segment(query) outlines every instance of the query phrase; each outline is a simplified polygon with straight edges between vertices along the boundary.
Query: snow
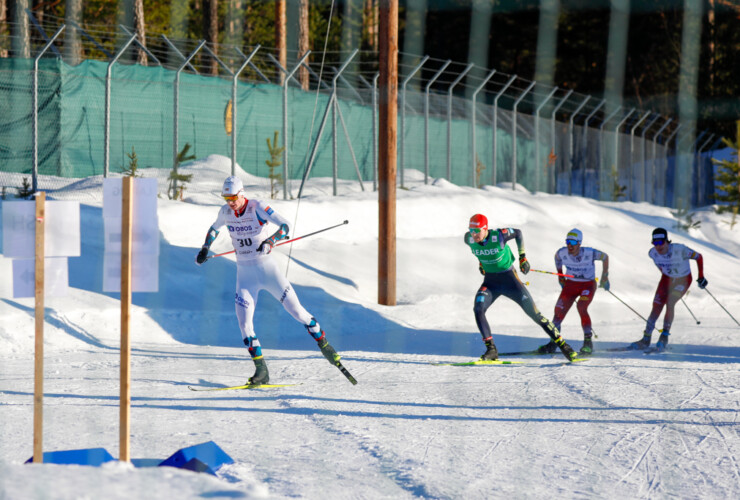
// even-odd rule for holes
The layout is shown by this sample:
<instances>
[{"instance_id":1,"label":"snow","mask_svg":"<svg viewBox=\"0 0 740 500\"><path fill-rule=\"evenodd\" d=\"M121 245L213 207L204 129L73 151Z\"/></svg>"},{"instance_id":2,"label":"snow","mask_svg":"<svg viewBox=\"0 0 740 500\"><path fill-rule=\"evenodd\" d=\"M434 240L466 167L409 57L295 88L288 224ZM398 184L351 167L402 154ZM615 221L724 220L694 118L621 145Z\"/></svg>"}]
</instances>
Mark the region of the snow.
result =
<instances>
[{"instance_id":1,"label":"snow","mask_svg":"<svg viewBox=\"0 0 740 500\"><path fill-rule=\"evenodd\" d=\"M309 179L302 199L270 200L271 206L292 221L292 237L346 221L350 223L273 251L307 309L317 317L359 384L354 386L326 362L307 333L267 294L261 294L255 321L273 382L301 384L273 390L190 392L187 385L215 387L244 383L254 370L236 324L233 302L235 263L231 255L197 266L193 261L220 206L219 188L231 167L227 158L212 156L191 163L183 171L195 174L182 201L158 200L161 241L159 293L134 293L132 316L132 364L131 455L137 464L157 463L182 448L213 440L235 461L211 475L166 467L138 467L115 461L99 467L24 463L33 453L33 399L34 300L10 298L10 260L0 256L0 346L0 499L154 498L740 498L740 440L738 436L740 328L709 294L694 285L676 311L669 354L606 353L604 349L638 340L645 322L611 295L599 289L591 308L597 354L587 362L569 366L561 355L511 358L520 365L480 367L433 366L430 362L471 360L484 351L472 312L473 298L481 281L476 261L461 240L472 213L486 214L492 226L522 228L528 257L534 269L554 271L553 256L572 226L584 231L585 244L609 253L612 292L646 318L660 274L647 256L653 227L668 227L671 239L703 253L710 291L736 318L740 317L740 232L707 207L695 213L702 226L682 233L670 209L642 203L613 203L527 191L511 184L472 189L433 179L425 186L421 172L405 171L405 189L398 189L397 224L398 306L377 305L377 196L370 183L340 181L333 197L331 179ZM45 299L44 451L103 447L118 457L120 305L117 294L102 293L101 178L88 178L49 193L51 199L81 199L82 257L69 259L70 295ZM548 341L545 335L515 304L501 297L487 313L499 351L530 350ZM541 311L550 319L560 289L554 276L532 272L523 277ZM237 166L250 197L269 199L269 181L246 174ZM578 349L583 333L574 307L563 324L563 336ZM144 176L160 176L160 191L166 192L166 172L144 170ZM212 247L214 253L231 249L223 234Z\"/></svg>"}]
</instances>

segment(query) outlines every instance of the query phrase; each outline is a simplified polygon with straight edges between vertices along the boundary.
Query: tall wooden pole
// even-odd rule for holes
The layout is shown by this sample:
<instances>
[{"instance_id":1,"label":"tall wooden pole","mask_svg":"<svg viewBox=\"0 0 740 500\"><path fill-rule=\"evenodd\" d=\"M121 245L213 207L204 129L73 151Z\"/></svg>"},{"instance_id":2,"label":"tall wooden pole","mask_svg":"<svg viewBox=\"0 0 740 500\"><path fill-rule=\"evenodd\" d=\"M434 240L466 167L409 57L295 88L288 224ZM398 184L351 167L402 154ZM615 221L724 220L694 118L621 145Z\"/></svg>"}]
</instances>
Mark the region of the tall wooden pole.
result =
<instances>
[{"instance_id":1,"label":"tall wooden pole","mask_svg":"<svg viewBox=\"0 0 740 500\"><path fill-rule=\"evenodd\" d=\"M44 347L43 340L44 318L44 280L45 240L45 192L40 192L36 194L35 211L35 311L35 340L34 393L34 428L33 451L33 463L43 463L43 355Z\"/></svg>"},{"instance_id":2,"label":"tall wooden pole","mask_svg":"<svg viewBox=\"0 0 740 500\"><path fill-rule=\"evenodd\" d=\"M378 303L384 305L396 305L396 186L397 164L397 107L398 85L398 0L379 0L379 114L378 189L379 205L378 272Z\"/></svg>"},{"instance_id":3,"label":"tall wooden pole","mask_svg":"<svg viewBox=\"0 0 740 500\"><path fill-rule=\"evenodd\" d=\"M130 329L131 289L132 227L133 199L133 177L123 177L122 182L122 224L121 257L121 330L120 363L120 434L119 461L130 461L129 441L130 429L130 357L131 353L130 340Z\"/></svg>"},{"instance_id":4,"label":"tall wooden pole","mask_svg":"<svg viewBox=\"0 0 740 500\"><path fill-rule=\"evenodd\" d=\"M278 53L278 60L283 67L283 68L287 68L287 38L286 27L287 23L286 0L275 0L275 46ZM280 76L280 84L282 86L285 76L282 72L279 72Z\"/></svg>"}]
</instances>

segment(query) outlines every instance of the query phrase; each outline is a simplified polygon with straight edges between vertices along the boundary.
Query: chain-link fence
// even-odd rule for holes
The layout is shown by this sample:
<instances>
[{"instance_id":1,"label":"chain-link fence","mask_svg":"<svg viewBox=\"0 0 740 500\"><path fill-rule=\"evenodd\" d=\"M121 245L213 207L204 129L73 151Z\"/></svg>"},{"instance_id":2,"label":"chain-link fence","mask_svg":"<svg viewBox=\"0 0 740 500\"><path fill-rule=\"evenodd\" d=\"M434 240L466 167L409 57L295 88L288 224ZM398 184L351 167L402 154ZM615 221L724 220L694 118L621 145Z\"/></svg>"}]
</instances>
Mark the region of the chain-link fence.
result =
<instances>
[{"instance_id":1,"label":"chain-link fence","mask_svg":"<svg viewBox=\"0 0 740 500\"><path fill-rule=\"evenodd\" d=\"M283 177L283 197L299 195L304 181L313 177L331 177L377 183L377 73L371 55L355 52L314 58L331 64L312 63L295 55L285 69L268 50L221 47L217 52L234 56L219 58L218 76L203 76L200 55L211 50L204 42L173 43L165 38L148 40L148 67L123 58L136 44L132 34L119 35L113 53L97 43L88 52L103 60L86 60L71 66L46 34L33 43L32 58L0 58L0 184L7 193L31 182L34 188L52 191L89 176L117 174L127 169L135 152L139 167L153 167L170 172L185 144L199 158L214 154L226 156L251 174L266 179L277 173ZM415 65L400 65L398 148L399 183L403 186L408 168L423 172L426 183L438 177L467 187L514 182L532 191L585 196L603 200L646 201L670 206L707 205L713 190L713 169L707 157L720 138L656 113L633 109L562 89L547 87L513 76L468 65L424 57ZM271 157L266 141L277 132L284 149L277 172L265 164ZM298 80L298 71L308 72L308 90Z\"/></svg>"}]
</instances>

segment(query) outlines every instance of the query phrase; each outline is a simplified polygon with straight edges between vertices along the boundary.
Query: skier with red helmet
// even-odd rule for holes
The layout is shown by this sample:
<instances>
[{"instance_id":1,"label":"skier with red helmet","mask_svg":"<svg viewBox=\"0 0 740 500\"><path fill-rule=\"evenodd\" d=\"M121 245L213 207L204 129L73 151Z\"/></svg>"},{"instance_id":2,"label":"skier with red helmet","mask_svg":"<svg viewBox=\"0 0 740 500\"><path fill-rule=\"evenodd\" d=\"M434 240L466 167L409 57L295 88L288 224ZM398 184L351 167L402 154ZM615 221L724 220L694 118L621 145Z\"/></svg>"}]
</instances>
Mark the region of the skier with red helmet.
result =
<instances>
[{"instance_id":1,"label":"skier with red helmet","mask_svg":"<svg viewBox=\"0 0 740 500\"><path fill-rule=\"evenodd\" d=\"M522 273L527 274L531 267L526 258L521 230L514 228L504 228L489 230L487 218L483 215L477 214L470 218L468 231L463 238L479 262L479 270L485 277L475 297L474 312L477 325L487 349L480 360L497 360L498 352L493 341L489 324L485 316L488 309L499 296L503 295L520 305L526 314L542 327L545 332L561 350L568 360L576 359L577 354L564 340L555 326L539 312L531 295L519 278L513 266L515 257L507 242L515 238L517 244L519 257L519 267Z\"/></svg>"}]
</instances>

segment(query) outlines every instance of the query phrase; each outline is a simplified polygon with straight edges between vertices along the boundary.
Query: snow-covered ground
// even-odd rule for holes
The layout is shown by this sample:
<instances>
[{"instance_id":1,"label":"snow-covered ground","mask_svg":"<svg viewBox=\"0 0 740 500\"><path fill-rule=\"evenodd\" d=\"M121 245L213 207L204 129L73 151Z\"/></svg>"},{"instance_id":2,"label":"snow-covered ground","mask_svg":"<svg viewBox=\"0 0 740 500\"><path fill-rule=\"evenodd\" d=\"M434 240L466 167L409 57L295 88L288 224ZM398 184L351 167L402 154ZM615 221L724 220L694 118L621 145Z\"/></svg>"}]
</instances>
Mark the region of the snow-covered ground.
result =
<instances>
[{"instance_id":1,"label":"snow-covered ground","mask_svg":"<svg viewBox=\"0 0 740 500\"><path fill-rule=\"evenodd\" d=\"M398 190L398 306L377 305L377 195L353 182L339 182L339 196L331 197L331 179L310 179L302 201L275 199L270 205L293 221L293 237L348 220L349 224L273 251L304 305L318 320L360 384L353 386L322 357L311 337L267 294L261 295L255 322L273 382L301 385L271 390L190 392L187 385L222 386L244 383L254 370L236 324L233 302L235 264L231 257L217 258L197 267L193 260L221 203L218 189L231 168L226 158L210 157L189 165L194 176L182 203L161 198L158 207L161 240L160 293L134 293L133 321L131 456L142 464L164 459L181 448L213 440L236 462L219 469L217 477L172 468L136 467L115 461L100 467L23 464L33 453L33 300L10 298L9 258L0 257L0 387L0 499L161 498L740 498L740 442L738 420L740 385L740 328L709 294L693 285L683 304L678 304L668 354L605 353L604 349L639 339L645 322L613 296L599 289L591 308L597 354L587 362L568 366L561 355L511 358L523 364L482 367L433 366L430 362L471 360L484 351L472 312L474 295L481 281L476 261L461 240L471 214L485 213L493 227L521 227L532 268L554 272L553 256L573 226L584 230L585 244L609 253L612 292L646 317L660 274L647 256L653 227L668 227L672 239L703 253L710 292L736 317L740 319L740 231L707 208L696 213L702 227L677 233L671 210L642 203L603 203L584 198L530 193L504 185L479 189L456 187L440 179L427 186L417 171L406 171L407 189ZM102 293L103 240L99 177L48 194L51 199L90 199L81 205L82 257L69 259L70 295L46 300L45 351L44 447L46 451L101 447L118 456L120 306L117 294ZM548 341L543 332L514 304L501 297L487 313L499 351L529 350ZM524 277L542 313L551 318L559 287L555 276L533 272ZM563 323L563 335L578 349L583 336L575 307ZM250 197L269 198L267 182L242 174ZM216 252L230 250L225 234L211 248Z\"/></svg>"}]
</instances>

